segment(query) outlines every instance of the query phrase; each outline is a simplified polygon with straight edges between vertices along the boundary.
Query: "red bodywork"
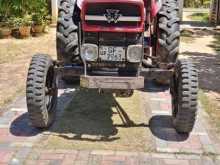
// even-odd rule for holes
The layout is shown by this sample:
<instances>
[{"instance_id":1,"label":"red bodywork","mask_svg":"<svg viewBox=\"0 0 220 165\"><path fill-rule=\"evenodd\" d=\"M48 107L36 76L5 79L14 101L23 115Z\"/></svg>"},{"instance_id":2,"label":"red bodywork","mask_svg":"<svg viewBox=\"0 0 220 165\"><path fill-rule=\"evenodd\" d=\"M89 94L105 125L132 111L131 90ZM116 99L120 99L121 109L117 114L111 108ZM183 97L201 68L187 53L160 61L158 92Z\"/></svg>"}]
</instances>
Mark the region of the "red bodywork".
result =
<instances>
[{"instance_id":1,"label":"red bodywork","mask_svg":"<svg viewBox=\"0 0 220 165\"><path fill-rule=\"evenodd\" d=\"M162 1L161 0L157 1L158 0L84 0L83 3L81 12L82 26L82 27L84 31L95 32L137 32L143 32L145 27L145 23L149 23L148 24L155 18L157 14L160 9L160 5L158 4ZM92 25L87 25L85 21L85 12L89 3L123 3L124 5L129 4L134 4L139 6L140 8L141 17L141 21L138 26L126 27L120 27L114 26L116 27L111 27Z\"/></svg>"},{"instance_id":2,"label":"red bodywork","mask_svg":"<svg viewBox=\"0 0 220 165\"><path fill-rule=\"evenodd\" d=\"M150 11L151 15L151 19L155 17L159 11L160 9L160 5L158 4L163 2L160 1L156 2L156 0L151 0L151 13ZM147 0L145 0L145 1L146 1Z\"/></svg>"},{"instance_id":3,"label":"red bodywork","mask_svg":"<svg viewBox=\"0 0 220 165\"><path fill-rule=\"evenodd\" d=\"M82 27L83 31L96 32L128 32L126 33L133 32L142 32L144 31L145 19L146 17L144 4L143 0L84 0L82 7L81 14L82 23ZM85 13L87 9L87 5L90 3L117 3L117 4L121 3L125 5L128 4L134 4L138 6L139 6L141 15L141 20L138 26L134 26L128 27L130 26L124 27L116 27L118 26L110 27L94 25L90 25L86 24L85 19Z\"/></svg>"}]
</instances>

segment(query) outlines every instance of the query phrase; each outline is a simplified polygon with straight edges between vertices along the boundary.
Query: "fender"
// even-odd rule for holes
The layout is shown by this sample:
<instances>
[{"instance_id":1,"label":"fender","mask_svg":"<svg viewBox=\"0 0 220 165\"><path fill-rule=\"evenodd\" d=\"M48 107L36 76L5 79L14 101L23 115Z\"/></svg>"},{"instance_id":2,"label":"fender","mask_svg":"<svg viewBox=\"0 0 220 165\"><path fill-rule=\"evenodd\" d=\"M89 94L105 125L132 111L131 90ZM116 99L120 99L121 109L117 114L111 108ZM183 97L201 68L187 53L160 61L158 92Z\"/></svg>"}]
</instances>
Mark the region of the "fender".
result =
<instances>
[{"instance_id":1,"label":"fender","mask_svg":"<svg viewBox=\"0 0 220 165\"><path fill-rule=\"evenodd\" d=\"M160 10L162 6L162 2L163 4L162 0L151 0L151 18L154 18Z\"/></svg>"}]
</instances>

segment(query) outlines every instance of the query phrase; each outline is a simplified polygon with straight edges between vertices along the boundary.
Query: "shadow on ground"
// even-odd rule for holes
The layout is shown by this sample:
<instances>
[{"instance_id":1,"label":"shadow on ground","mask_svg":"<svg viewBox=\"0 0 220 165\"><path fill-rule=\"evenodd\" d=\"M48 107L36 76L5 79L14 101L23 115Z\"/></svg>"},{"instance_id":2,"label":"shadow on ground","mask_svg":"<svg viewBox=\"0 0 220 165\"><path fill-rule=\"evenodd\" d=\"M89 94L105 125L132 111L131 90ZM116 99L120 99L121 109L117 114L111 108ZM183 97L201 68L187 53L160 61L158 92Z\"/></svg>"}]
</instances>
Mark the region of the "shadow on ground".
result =
<instances>
[{"instance_id":1,"label":"shadow on ground","mask_svg":"<svg viewBox=\"0 0 220 165\"><path fill-rule=\"evenodd\" d=\"M118 134L118 129L129 128L125 131L130 131L131 135L136 133L131 131L137 131L137 134L141 136L139 129L148 130L155 136L160 139L168 141L184 141L189 137L185 135L178 135L173 127L172 122L171 116L155 116L151 117L148 121L144 122L141 120L137 120L137 117L140 118L144 116L135 116L135 113L127 113L126 109L124 109L111 93L98 94L97 91L91 90L88 91L84 90L76 90L72 92L64 92L59 98L58 115L62 107L59 106L65 103L66 98L73 98L69 105L57 118L53 126L49 130L49 134L55 134L55 136L68 140L72 140L92 142L112 142L118 140L122 137ZM31 127L29 124L27 112L17 118L12 122L10 130L13 135L18 136L34 136L44 131ZM159 92L168 90L168 86L158 86L151 82L150 81L145 89L146 92ZM118 116L115 118L113 122L113 116ZM136 110L134 105L134 109L130 108L134 111Z\"/></svg>"},{"instance_id":2,"label":"shadow on ground","mask_svg":"<svg viewBox=\"0 0 220 165\"><path fill-rule=\"evenodd\" d=\"M182 20L181 25L189 25L195 28L198 27L213 27L213 25L206 23L208 22L194 21L183 21Z\"/></svg>"},{"instance_id":3,"label":"shadow on ground","mask_svg":"<svg viewBox=\"0 0 220 165\"><path fill-rule=\"evenodd\" d=\"M58 136L71 140L92 141L114 141L120 138L115 136L118 132L118 128L144 127L148 127L148 125L144 123L135 123L129 116L123 108L117 101L114 96L110 93L104 93L100 94L94 90L81 90L74 93L74 98L71 102L69 106L67 107L63 113L62 118L52 127L50 131L53 132L58 133L57 137ZM113 121L113 115L119 116L117 120ZM68 136L67 134L72 134L72 136Z\"/></svg>"},{"instance_id":4,"label":"shadow on ground","mask_svg":"<svg viewBox=\"0 0 220 165\"><path fill-rule=\"evenodd\" d=\"M178 142L187 140L189 136L188 134L181 134L177 133L173 126L172 119L172 117L171 116L163 115L156 115L151 118L149 122L150 128L151 131L153 135L160 139L167 141L174 141Z\"/></svg>"},{"instance_id":5,"label":"shadow on ground","mask_svg":"<svg viewBox=\"0 0 220 165\"><path fill-rule=\"evenodd\" d=\"M206 91L209 91L220 92L219 83L220 85L220 55L215 55L206 53L194 52L183 52L183 54L189 56L196 65L197 69L198 67L199 77L199 84L200 88ZM214 46L217 47L217 45Z\"/></svg>"},{"instance_id":6,"label":"shadow on ground","mask_svg":"<svg viewBox=\"0 0 220 165\"><path fill-rule=\"evenodd\" d=\"M27 137L36 136L38 134L42 133L42 130L38 129L33 127L29 124L28 113L25 113L23 114L18 117L12 122L10 126L10 130L11 134L13 134L15 136Z\"/></svg>"}]
</instances>

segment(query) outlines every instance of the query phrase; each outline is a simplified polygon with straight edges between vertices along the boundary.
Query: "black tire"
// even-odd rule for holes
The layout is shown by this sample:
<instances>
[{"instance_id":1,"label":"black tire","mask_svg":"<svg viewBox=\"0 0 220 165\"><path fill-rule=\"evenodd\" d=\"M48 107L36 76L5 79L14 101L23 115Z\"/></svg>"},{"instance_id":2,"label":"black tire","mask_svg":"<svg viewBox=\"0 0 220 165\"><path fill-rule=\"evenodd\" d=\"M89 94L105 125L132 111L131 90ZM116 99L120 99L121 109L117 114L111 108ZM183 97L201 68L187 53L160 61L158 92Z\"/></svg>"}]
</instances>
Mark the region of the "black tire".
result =
<instances>
[{"instance_id":1,"label":"black tire","mask_svg":"<svg viewBox=\"0 0 220 165\"><path fill-rule=\"evenodd\" d=\"M57 40L56 38L57 46L57 54L58 60L64 62L64 64L79 63L80 60L78 46L78 28L77 23L74 19L75 17L79 17L77 15L76 7L76 0L58 0L58 13L57 32Z\"/></svg>"},{"instance_id":2,"label":"black tire","mask_svg":"<svg viewBox=\"0 0 220 165\"><path fill-rule=\"evenodd\" d=\"M159 62L168 63L175 63L176 60L178 55L179 49L179 45L180 39L179 41L180 33L180 26L179 9L179 5L177 1L178 0L164 0L162 6L162 7L157 16L155 23L155 28L154 32L156 36L155 41L153 44L153 56L155 56L159 57Z\"/></svg>"},{"instance_id":3,"label":"black tire","mask_svg":"<svg viewBox=\"0 0 220 165\"><path fill-rule=\"evenodd\" d=\"M190 61L186 60L178 60L175 67L174 75L171 82L172 107L173 124L177 132L182 133L189 133L192 131L196 118L197 110L197 106L198 84L198 75L197 71L194 66Z\"/></svg>"},{"instance_id":4,"label":"black tire","mask_svg":"<svg viewBox=\"0 0 220 165\"><path fill-rule=\"evenodd\" d=\"M56 76L54 72L54 67L52 59L49 56L45 55L34 55L30 64L30 66L28 72L26 90L26 94L28 113L31 122L34 127L41 128L45 128L50 126L54 120L56 111L55 112L57 101L57 93L56 80Z\"/></svg>"}]
</instances>

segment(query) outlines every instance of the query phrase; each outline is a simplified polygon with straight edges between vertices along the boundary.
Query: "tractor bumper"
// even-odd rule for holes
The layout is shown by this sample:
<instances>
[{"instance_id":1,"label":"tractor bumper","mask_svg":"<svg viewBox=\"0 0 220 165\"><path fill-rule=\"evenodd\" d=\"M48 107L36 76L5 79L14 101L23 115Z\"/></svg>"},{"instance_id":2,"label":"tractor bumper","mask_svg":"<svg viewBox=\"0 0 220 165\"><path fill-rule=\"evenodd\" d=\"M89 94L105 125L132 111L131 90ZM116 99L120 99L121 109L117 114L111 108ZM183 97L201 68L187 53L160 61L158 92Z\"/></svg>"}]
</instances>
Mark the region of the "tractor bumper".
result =
<instances>
[{"instance_id":1,"label":"tractor bumper","mask_svg":"<svg viewBox=\"0 0 220 165\"><path fill-rule=\"evenodd\" d=\"M56 68L57 74L63 75L76 76L80 76L80 86L84 88L103 89L140 89L144 88L144 81L147 80L151 80L159 78L169 79L171 78L173 74L173 70L154 68L141 68L139 75L140 76L135 77L131 77L113 76L95 76L83 75L84 73L83 67L75 67L72 66L68 67L60 67Z\"/></svg>"},{"instance_id":2,"label":"tractor bumper","mask_svg":"<svg viewBox=\"0 0 220 165\"><path fill-rule=\"evenodd\" d=\"M143 76L135 77L122 77L104 76L84 76L84 75L80 77L80 86L85 88L98 89L139 89L144 88L144 78Z\"/></svg>"},{"instance_id":3,"label":"tractor bumper","mask_svg":"<svg viewBox=\"0 0 220 165\"><path fill-rule=\"evenodd\" d=\"M144 87L144 81L146 80L150 80L158 78L158 77L163 78L170 79L173 74L173 71L171 70L157 69L158 68L152 69L153 68L149 69L143 68L142 69L140 72L140 76L136 77L129 77L109 76L89 76L81 75L80 80L80 86L84 88L101 89L143 89Z\"/></svg>"}]
</instances>

